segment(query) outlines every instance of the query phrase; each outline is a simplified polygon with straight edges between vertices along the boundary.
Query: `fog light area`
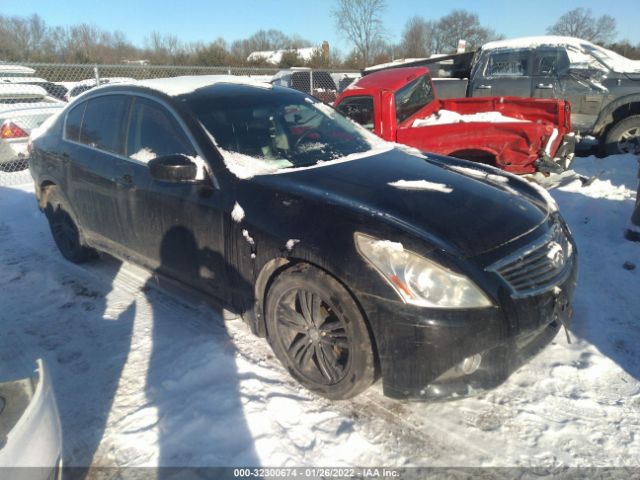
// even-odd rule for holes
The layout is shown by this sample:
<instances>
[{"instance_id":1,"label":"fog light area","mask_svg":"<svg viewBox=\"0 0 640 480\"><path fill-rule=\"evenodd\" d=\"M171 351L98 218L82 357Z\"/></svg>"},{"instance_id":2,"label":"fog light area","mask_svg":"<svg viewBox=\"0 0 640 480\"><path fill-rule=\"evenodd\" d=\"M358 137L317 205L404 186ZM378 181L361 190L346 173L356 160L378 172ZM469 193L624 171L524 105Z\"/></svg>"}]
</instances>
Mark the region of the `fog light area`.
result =
<instances>
[{"instance_id":1,"label":"fog light area","mask_svg":"<svg viewBox=\"0 0 640 480\"><path fill-rule=\"evenodd\" d=\"M458 378L463 376L472 374L477 371L481 364L482 360L482 354L475 354L466 358L461 362L445 372L437 378L436 382Z\"/></svg>"}]
</instances>

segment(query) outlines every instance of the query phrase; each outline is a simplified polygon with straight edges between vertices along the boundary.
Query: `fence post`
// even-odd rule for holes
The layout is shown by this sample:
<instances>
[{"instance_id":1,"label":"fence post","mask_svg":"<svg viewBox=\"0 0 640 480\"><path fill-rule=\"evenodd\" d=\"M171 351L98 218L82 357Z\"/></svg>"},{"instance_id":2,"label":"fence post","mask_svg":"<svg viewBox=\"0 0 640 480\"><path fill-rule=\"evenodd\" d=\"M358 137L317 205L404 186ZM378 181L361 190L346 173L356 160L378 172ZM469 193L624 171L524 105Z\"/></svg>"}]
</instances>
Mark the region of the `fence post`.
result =
<instances>
[{"instance_id":1,"label":"fence post","mask_svg":"<svg viewBox=\"0 0 640 480\"><path fill-rule=\"evenodd\" d=\"M96 82L96 86L98 86L100 85L100 81L99 70L97 65L94 65L94 73Z\"/></svg>"}]
</instances>

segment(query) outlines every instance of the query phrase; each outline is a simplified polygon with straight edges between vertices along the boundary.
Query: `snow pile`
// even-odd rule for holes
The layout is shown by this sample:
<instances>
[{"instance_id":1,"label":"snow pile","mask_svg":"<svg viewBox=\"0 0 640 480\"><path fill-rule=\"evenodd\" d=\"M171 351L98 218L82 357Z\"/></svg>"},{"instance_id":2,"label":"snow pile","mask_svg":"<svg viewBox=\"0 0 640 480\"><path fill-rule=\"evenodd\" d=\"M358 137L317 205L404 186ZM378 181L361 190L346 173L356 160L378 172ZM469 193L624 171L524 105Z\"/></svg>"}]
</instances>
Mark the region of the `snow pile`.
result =
<instances>
[{"instance_id":1,"label":"snow pile","mask_svg":"<svg viewBox=\"0 0 640 480\"><path fill-rule=\"evenodd\" d=\"M244 219L245 215L244 209L240 206L238 202L235 202L234 206L231 213L232 218L235 222L239 223Z\"/></svg>"},{"instance_id":2,"label":"snow pile","mask_svg":"<svg viewBox=\"0 0 640 480\"><path fill-rule=\"evenodd\" d=\"M255 245L255 241L254 240L246 229L242 229L242 234L246 241L251 245Z\"/></svg>"},{"instance_id":3,"label":"snow pile","mask_svg":"<svg viewBox=\"0 0 640 480\"><path fill-rule=\"evenodd\" d=\"M399 180L397 181L388 183L388 185L392 186L399 189L412 190L421 190L436 191L444 193L450 193L454 190L452 188L440 183L430 182L426 180Z\"/></svg>"},{"instance_id":4,"label":"snow pile","mask_svg":"<svg viewBox=\"0 0 640 480\"><path fill-rule=\"evenodd\" d=\"M145 147L130 155L130 158L144 162L147 162L156 158L158 156L149 148Z\"/></svg>"},{"instance_id":5,"label":"snow pile","mask_svg":"<svg viewBox=\"0 0 640 480\"><path fill-rule=\"evenodd\" d=\"M296 244L297 244L301 241L298 239L289 239L286 243L286 245L285 246L288 251L292 251Z\"/></svg>"},{"instance_id":6,"label":"snow pile","mask_svg":"<svg viewBox=\"0 0 640 480\"><path fill-rule=\"evenodd\" d=\"M492 123L531 123L527 120L505 116L501 113L496 111L488 112L483 112L472 114L462 114L452 111L443 109L436 112L428 117L421 119L416 119L412 125L413 128L438 125L461 123L477 123L481 122Z\"/></svg>"}]
</instances>

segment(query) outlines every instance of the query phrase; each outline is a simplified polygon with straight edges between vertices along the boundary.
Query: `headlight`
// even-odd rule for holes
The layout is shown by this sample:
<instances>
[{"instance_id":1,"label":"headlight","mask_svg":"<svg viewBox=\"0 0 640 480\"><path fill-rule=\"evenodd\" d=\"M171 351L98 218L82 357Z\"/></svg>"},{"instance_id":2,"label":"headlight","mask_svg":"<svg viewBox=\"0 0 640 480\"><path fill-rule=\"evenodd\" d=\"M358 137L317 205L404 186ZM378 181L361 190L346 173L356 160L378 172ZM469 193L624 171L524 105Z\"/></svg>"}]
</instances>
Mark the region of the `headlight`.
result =
<instances>
[{"instance_id":1,"label":"headlight","mask_svg":"<svg viewBox=\"0 0 640 480\"><path fill-rule=\"evenodd\" d=\"M404 249L401 243L376 239L360 233L355 233L354 237L358 251L387 281L406 303L421 306L435 308L476 308L492 306L491 302L483 292L468 278L443 267L415 253Z\"/></svg>"}]
</instances>

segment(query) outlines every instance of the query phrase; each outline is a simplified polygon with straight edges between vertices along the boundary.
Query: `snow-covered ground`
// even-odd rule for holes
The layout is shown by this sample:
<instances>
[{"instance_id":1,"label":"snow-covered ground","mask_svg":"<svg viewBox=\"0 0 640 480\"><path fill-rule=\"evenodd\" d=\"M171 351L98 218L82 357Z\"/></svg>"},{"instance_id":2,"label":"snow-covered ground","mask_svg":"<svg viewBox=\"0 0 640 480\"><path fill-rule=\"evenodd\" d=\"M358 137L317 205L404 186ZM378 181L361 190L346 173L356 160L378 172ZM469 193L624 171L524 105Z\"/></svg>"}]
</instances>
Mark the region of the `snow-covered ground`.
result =
<instances>
[{"instance_id":1,"label":"snow-covered ground","mask_svg":"<svg viewBox=\"0 0 640 480\"><path fill-rule=\"evenodd\" d=\"M593 157L575 159L575 171L587 175L601 174L587 187L565 175L553 193L576 238L580 253L580 273L570 345L562 332L539 356L516 372L504 385L479 397L443 403L403 403L384 398L378 385L351 401L330 402L301 389L277 362L266 342L252 336L240 319L222 320L224 313L194 302L187 293L159 291L153 279L139 268L106 259L77 267L63 260L53 244L44 216L37 210L31 185L0 188L0 372L32 367L35 359L42 356L52 373L63 429L66 465L138 466L142 465L211 466L226 465L304 466L377 465L400 466L640 466L640 245L622 239L635 199L636 163L633 156L615 156L600 160Z\"/></svg>"}]
</instances>

